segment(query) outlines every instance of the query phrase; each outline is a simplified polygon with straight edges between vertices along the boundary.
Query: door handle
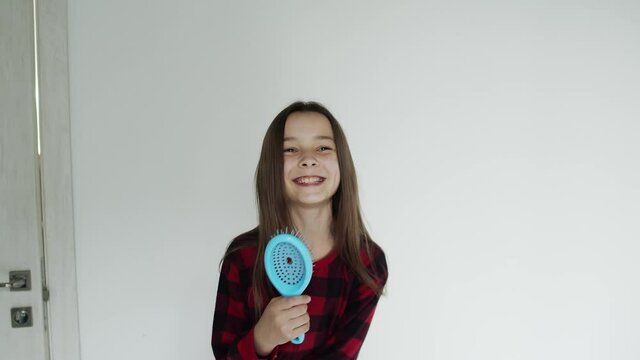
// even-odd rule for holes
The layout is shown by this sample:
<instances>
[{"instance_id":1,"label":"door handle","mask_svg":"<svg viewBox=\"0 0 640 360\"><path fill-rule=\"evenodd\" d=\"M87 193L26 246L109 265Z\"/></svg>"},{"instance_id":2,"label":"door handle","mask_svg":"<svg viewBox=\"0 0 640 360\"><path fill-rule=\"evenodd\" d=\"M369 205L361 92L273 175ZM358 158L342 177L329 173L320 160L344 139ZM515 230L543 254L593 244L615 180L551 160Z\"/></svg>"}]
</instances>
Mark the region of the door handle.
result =
<instances>
[{"instance_id":1,"label":"door handle","mask_svg":"<svg viewBox=\"0 0 640 360\"><path fill-rule=\"evenodd\" d=\"M9 282L4 282L0 283L0 288L8 288L12 291L24 291L31 290L31 281L30 270L26 270L24 271L11 271L9 275Z\"/></svg>"}]
</instances>

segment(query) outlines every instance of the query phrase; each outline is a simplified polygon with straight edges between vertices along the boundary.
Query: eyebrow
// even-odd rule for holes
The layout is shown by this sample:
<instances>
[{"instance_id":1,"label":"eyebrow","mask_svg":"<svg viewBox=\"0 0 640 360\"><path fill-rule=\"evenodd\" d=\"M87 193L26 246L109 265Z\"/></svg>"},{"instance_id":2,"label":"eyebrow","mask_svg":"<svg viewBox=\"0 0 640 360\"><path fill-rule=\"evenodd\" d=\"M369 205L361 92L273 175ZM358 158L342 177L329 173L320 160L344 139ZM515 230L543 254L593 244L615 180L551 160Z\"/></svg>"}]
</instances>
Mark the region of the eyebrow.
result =
<instances>
[{"instance_id":1,"label":"eyebrow","mask_svg":"<svg viewBox=\"0 0 640 360\"><path fill-rule=\"evenodd\" d=\"M315 136L314 139L319 140L329 140L334 141L333 137L329 136L319 135L320 136ZM297 140L296 139L295 137L284 137L283 141Z\"/></svg>"}]
</instances>

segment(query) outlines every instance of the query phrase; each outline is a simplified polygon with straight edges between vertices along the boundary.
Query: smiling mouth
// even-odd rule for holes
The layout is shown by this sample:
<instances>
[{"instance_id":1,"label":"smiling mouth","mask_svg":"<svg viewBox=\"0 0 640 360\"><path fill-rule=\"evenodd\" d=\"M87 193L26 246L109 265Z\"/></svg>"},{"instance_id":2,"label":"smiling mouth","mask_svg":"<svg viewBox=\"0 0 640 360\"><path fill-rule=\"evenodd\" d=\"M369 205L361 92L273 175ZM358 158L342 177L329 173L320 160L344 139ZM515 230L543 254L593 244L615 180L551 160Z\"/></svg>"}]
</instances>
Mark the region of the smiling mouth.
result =
<instances>
[{"instance_id":1,"label":"smiling mouth","mask_svg":"<svg viewBox=\"0 0 640 360\"><path fill-rule=\"evenodd\" d=\"M293 180L295 183L300 184L317 184L322 183L325 179L325 178L317 176L302 176L304 177L299 177Z\"/></svg>"}]
</instances>

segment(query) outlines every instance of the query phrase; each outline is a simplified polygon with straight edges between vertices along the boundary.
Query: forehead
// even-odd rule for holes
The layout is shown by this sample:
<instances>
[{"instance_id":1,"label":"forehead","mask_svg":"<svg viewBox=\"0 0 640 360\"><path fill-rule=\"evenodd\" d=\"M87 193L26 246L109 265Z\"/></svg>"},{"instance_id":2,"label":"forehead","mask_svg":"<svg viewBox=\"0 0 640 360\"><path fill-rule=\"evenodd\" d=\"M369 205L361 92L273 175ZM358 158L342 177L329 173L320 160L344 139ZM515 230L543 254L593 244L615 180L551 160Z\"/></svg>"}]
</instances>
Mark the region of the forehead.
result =
<instances>
[{"instance_id":1,"label":"forehead","mask_svg":"<svg viewBox=\"0 0 640 360\"><path fill-rule=\"evenodd\" d=\"M322 137L329 137L333 138L333 133L331 125L328 119L325 115L315 112L294 112L288 116L285 124L284 135L286 141L286 138L309 138L321 136Z\"/></svg>"}]
</instances>

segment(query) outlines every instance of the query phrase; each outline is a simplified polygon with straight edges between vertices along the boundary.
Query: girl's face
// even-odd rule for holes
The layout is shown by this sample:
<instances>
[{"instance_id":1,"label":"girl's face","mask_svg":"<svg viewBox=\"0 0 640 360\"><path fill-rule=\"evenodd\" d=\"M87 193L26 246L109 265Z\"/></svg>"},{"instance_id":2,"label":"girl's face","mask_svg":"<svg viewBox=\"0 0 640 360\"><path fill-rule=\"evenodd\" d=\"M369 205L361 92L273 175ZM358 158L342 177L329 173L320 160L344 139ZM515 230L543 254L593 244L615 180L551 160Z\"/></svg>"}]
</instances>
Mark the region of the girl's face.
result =
<instances>
[{"instance_id":1,"label":"girl's face","mask_svg":"<svg viewBox=\"0 0 640 360\"><path fill-rule=\"evenodd\" d=\"M331 124L324 115L314 112L296 112L289 115L285 124L283 149L285 190L288 203L291 205L307 207L312 206L324 206L330 203L340 183L340 175L339 166Z\"/></svg>"}]
</instances>

